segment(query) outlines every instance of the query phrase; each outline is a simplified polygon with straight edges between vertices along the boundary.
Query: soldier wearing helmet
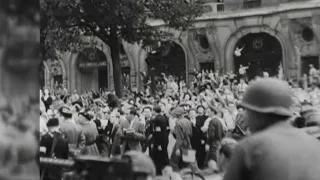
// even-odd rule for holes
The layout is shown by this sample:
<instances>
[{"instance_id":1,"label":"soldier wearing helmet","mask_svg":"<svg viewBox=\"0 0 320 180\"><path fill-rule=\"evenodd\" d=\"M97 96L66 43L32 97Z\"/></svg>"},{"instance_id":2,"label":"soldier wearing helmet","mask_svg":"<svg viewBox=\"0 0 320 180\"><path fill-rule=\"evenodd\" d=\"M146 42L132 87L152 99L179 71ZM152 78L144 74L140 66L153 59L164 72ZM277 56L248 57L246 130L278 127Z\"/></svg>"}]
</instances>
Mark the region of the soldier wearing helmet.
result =
<instances>
[{"instance_id":1,"label":"soldier wearing helmet","mask_svg":"<svg viewBox=\"0 0 320 180\"><path fill-rule=\"evenodd\" d=\"M223 180L250 180L254 179L265 180L297 180L301 179L308 180L318 180L320 176L320 142L313 137L293 127L288 120L293 114L290 109L293 103L291 98L290 89L287 83L278 79L268 78L263 78L253 82L246 91L242 100L239 104L245 110L244 114L245 118L244 120L247 124L252 134L239 143L235 150L226 174Z\"/></svg>"}]
</instances>

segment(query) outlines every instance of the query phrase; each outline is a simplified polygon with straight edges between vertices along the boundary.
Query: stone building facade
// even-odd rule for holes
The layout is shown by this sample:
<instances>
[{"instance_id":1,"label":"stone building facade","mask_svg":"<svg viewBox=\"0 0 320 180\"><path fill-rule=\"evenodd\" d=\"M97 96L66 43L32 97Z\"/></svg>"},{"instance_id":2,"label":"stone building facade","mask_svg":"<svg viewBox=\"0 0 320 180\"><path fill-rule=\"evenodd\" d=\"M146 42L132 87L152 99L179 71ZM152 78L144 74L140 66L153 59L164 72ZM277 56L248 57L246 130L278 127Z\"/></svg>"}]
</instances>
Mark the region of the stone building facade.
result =
<instances>
[{"instance_id":1,"label":"stone building facade","mask_svg":"<svg viewBox=\"0 0 320 180\"><path fill-rule=\"evenodd\" d=\"M261 70L277 68L280 66L284 69L284 74L285 78L292 78L296 79L302 76L307 70L309 64L314 64L319 70L320 58L320 0L291 2L290 0L281 0L280 2L275 0L259 0L241 2L234 0L225 0L223 3L215 1L207 1L206 11L203 16L197 19L194 23L194 27L187 32L180 32L167 28L162 21L154 20L150 21L151 25L173 34L162 41L172 41L184 50L184 59L176 62L185 62L185 77L188 82L191 78L190 71L209 68L224 74L231 72L237 72L240 62L248 62L252 64L256 63ZM61 56L58 62L52 63L56 66L60 66L59 74L61 73L60 81L70 90L76 89L81 92L88 90L99 88L99 77L98 70L92 70L91 73L83 73L77 66L77 60L78 54L70 53L66 53ZM151 52L136 44L130 44L123 41L123 49L120 55L124 70L130 75L128 82L131 87L141 87L142 83L140 71L147 71L148 67L145 60L149 56ZM111 89L113 85L112 68L112 64L109 47L98 39L94 38L98 45L97 48L104 53L107 61L106 65L108 74L107 81L107 86ZM45 64L45 81L47 87L52 87L54 83L52 71L47 69L52 69L50 64ZM239 56L234 52L239 50L244 46L243 53ZM268 65L268 60L278 62L278 64ZM252 52L245 48L251 48Z\"/></svg>"}]
</instances>

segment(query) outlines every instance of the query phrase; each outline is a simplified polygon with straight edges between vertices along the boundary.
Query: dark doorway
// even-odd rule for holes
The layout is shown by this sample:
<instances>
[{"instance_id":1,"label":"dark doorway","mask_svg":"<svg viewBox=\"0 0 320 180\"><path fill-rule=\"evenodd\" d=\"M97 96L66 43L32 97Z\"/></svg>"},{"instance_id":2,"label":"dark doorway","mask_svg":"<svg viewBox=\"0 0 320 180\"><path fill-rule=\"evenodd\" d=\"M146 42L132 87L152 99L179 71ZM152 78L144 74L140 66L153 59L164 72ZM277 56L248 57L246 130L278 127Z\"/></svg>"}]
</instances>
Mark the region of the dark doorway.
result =
<instances>
[{"instance_id":1,"label":"dark doorway","mask_svg":"<svg viewBox=\"0 0 320 180\"><path fill-rule=\"evenodd\" d=\"M86 48L78 55L78 59L77 61L80 72L80 76L82 76L81 81L82 84L91 84L91 81L96 81L97 83L98 89L107 89L108 87L108 76L109 78L108 69L107 62L108 62L107 58L104 52L97 48ZM98 79L95 78L97 78L95 73L98 73Z\"/></svg>"},{"instance_id":2,"label":"dark doorway","mask_svg":"<svg viewBox=\"0 0 320 180\"><path fill-rule=\"evenodd\" d=\"M55 75L54 77L53 75L54 85L57 89L58 88L62 86L63 82L63 76L61 75Z\"/></svg>"},{"instance_id":3,"label":"dark doorway","mask_svg":"<svg viewBox=\"0 0 320 180\"><path fill-rule=\"evenodd\" d=\"M261 76L264 71L269 73L270 77L278 75L280 63L282 62L282 49L281 45L278 40L274 37L266 33L253 33L247 35L240 39L236 46L234 56L235 70L238 74L239 72L240 65L246 66L250 67L247 70L247 75L249 79L253 79L256 76Z\"/></svg>"},{"instance_id":4,"label":"dark doorway","mask_svg":"<svg viewBox=\"0 0 320 180\"><path fill-rule=\"evenodd\" d=\"M305 57L301 57L301 73L302 75L305 74L309 75L309 71L310 69L309 65L311 64L317 69L319 69L319 57L317 56L303 56Z\"/></svg>"},{"instance_id":5,"label":"dark doorway","mask_svg":"<svg viewBox=\"0 0 320 180\"><path fill-rule=\"evenodd\" d=\"M201 70L208 71L212 70L214 73L214 63L212 62L206 62L204 63L200 63L200 70L203 71Z\"/></svg>"},{"instance_id":6,"label":"dark doorway","mask_svg":"<svg viewBox=\"0 0 320 180\"><path fill-rule=\"evenodd\" d=\"M149 70L154 67L154 72L156 77L157 76L161 77L161 73L165 73L167 75L172 75L178 79L181 80L186 80L186 70L185 53L182 47L176 43L172 41L167 41L162 43L161 47L157 49L156 53L152 54L149 54L148 58L146 60Z\"/></svg>"},{"instance_id":7,"label":"dark doorway","mask_svg":"<svg viewBox=\"0 0 320 180\"><path fill-rule=\"evenodd\" d=\"M101 67L99 68L98 69L98 85L99 89L102 89L103 90L108 88L108 72L107 67Z\"/></svg>"},{"instance_id":8,"label":"dark doorway","mask_svg":"<svg viewBox=\"0 0 320 180\"><path fill-rule=\"evenodd\" d=\"M123 74L130 75L130 67L122 67L121 71L122 73Z\"/></svg>"}]
</instances>

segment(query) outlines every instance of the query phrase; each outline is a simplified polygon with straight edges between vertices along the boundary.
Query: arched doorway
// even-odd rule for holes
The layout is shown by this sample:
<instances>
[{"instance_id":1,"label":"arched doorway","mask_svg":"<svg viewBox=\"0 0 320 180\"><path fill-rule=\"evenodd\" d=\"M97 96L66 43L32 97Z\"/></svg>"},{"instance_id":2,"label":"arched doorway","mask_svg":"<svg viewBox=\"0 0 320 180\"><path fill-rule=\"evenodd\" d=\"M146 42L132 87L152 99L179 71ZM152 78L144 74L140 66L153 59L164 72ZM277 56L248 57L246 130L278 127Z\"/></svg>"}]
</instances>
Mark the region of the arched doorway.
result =
<instances>
[{"instance_id":1,"label":"arched doorway","mask_svg":"<svg viewBox=\"0 0 320 180\"><path fill-rule=\"evenodd\" d=\"M107 89L108 87L108 70L106 54L97 48L86 48L81 52L80 52L77 58L77 65L80 72L79 76L81 77L77 78L78 83L77 84L81 86L82 92L95 89Z\"/></svg>"},{"instance_id":2,"label":"arched doorway","mask_svg":"<svg viewBox=\"0 0 320 180\"><path fill-rule=\"evenodd\" d=\"M98 88L101 89L107 89L108 87L108 72L106 66L105 68L103 67L99 67L98 70Z\"/></svg>"},{"instance_id":3,"label":"arched doorway","mask_svg":"<svg viewBox=\"0 0 320 180\"><path fill-rule=\"evenodd\" d=\"M274 76L278 75L279 71L279 67L282 66L282 48L280 42L276 38L272 36L267 33L251 33L246 35L239 40L236 45L234 52L234 63L236 72L240 73L239 72L240 65L248 67L247 72L248 79L252 79L256 76L261 76L263 72L268 72L270 76Z\"/></svg>"},{"instance_id":4,"label":"arched doorway","mask_svg":"<svg viewBox=\"0 0 320 180\"><path fill-rule=\"evenodd\" d=\"M154 68L154 75L160 77L161 77L161 73L165 73L166 75L170 75L174 76L177 80L186 80L186 58L184 50L181 46L173 41L165 41L167 42L162 42L160 47L156 50L153 52L151 52L146 60L148 67L149 70Z\"/></svg>"}]
</instances>

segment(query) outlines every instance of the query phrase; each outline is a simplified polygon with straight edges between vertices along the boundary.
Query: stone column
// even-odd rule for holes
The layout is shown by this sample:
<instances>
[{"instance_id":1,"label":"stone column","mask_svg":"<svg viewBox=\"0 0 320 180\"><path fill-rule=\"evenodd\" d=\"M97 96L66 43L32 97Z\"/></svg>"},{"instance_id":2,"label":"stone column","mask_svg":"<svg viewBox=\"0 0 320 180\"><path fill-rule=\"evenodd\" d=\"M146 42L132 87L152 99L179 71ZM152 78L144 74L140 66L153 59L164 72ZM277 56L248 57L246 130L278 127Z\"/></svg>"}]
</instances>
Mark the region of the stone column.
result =
<instances>
[{"instance_id":1,"label":"stone column","mask_svg":"<svg viewBox=\"0 0 320 180\"><path fill-rule=\"evenodd\" d=\"M183 46L185 53L185 60L186 68L185 66L186 72L186 82L188 86L189 86L191 82L191 78L189 72L196 68L195 63L198 63L195 61L194 54L192 52L191 48L190 48L188 32L182 32L180 39L181 43L182 47Z\"/></svg>"},{"instance_id":2,"label":"stone column","mask_svg":"<svg viewBox=\"0 0 320 180\"><path fill-rule=\"evenodd\" d=\"M277 27L277 33L283 37L285 47L281 47L284 48L286 54L283 54L285 62L284 63L284 72L285 78L297 78L300 76L300 72L298 68L300 63L299 59L300 53L300 48L296 47L293 37L292 38L293 35L290 29L290 20L287 15L281 15L279 20L281 25Z\"/></svg>"},{"instance_id":3,"label":"stone column","mask_svg":"<svg viewBox=\"0 0 320 180\"><path fill-rule=\"evenodd\" d=\"M137 80L137 88L139 89L143 88L143 83L142 83L140 71L147 72L148 68L146 61L145 61L148 56L148 52L143 49L142 48L141 46L140 48L140 52L139 52L137 57L138 59L138 66L137 66L138 68L136 80Z\"/></svg>"},{"instance_id":4,"label":"stone column","mask_svg":"<svg viewBox=\"0 0 320 180\"><path fill-rule=\"evenodd\" d=\"M219 38L218 40L217 37L217 27L212 23L213 24L208 24L207 28L207 32L206 33L211 50L213 52L214 58L214 62L215 70L219 70L217 71L222 72L223 65L222 61L223 63L221 52L224 52L219 50L220 48Z\"/></svg>"},{"instance_id":5,"label":"stone column","mask_svg":"<svg viewBox=\"0 0 320 180\"><path fill-rule=\"evenodd\" d=\"M137 76L139 76L139 70L140 72L139 65L139 54L141 47L137 44L130 44L126 42L123 42L124 48L129 60L130 64L130 82L131 88L133 87L137 87L138 81Z\"/></svg>"}]
</instances>

